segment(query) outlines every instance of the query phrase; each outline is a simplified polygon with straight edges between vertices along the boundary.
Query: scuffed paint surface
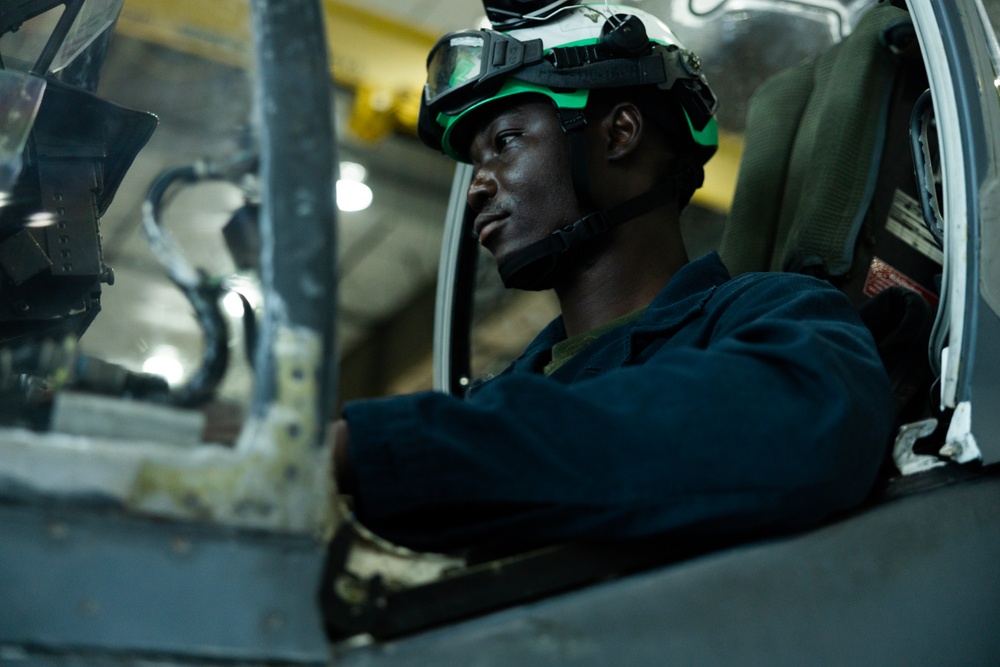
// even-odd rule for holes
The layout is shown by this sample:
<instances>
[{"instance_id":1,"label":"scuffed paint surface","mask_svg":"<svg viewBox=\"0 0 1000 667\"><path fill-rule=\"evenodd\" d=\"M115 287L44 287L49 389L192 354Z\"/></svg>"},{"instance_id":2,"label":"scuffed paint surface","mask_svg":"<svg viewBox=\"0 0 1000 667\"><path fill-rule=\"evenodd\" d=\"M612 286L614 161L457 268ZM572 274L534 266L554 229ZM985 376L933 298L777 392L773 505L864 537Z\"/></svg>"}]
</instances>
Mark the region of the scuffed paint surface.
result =
<instances>
[{"instance_id":1,"label":"scuffed paint surface","mask_svg":"<svg viewBox=\"0 0 1000 667\"><path fill-rule=\"evenodd\" d=\"M333 498L331 443L328 438L322 439L316 400L322 345L317 334L306 328L279 327L274 348L277 388L276 397L263 418L248 421L235 448L207 444L188 449L154 442L121 441L16 430L0 431L0 489L70 498L95 498L141 514L284 532L310 533L321 539L330 535L338 519Z\"/></svg>"}]
</instances>

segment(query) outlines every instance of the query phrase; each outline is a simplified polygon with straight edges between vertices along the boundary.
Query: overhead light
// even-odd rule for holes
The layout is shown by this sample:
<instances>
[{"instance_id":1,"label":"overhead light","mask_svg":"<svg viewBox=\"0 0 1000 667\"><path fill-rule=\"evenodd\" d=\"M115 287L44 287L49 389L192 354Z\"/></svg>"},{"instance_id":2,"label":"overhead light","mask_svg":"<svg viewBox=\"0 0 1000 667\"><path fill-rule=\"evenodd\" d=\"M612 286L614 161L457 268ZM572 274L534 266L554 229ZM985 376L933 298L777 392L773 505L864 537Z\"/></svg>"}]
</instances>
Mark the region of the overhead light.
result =
<instances>
[{"instance_id":1,"label":"overhead light","mask_svg":"<svg viewBox=\"0 0 1000 667\"><path fill-rule=\"evenodd\" d=\"M232 317L237 318L244 317L244 297L252 309L256 309L261 305L263 300L260 288L257 283L244 276L235 275L228 278L225 285L228 290L222 300L223 309Z\"/></svg>"},{"instance_id":2,"label":"overhead light","mask_svg":"<svg viewBox=\"0 0 1000 667\"><path fill-rule=\"evenodd\" d=\"M364 183L367 175L366 169L360 164L345 161L340 163L340 178L336 184L336 190L337 204L340 211L351 212L363 210L370 206L373 200L373 194L369 186Z\"/></svg>"},{"instance_id":3,"label":"overhead light","mask_svg":"<svg viewBox=\"0 0 1000 667\"><path fill-rule=\"evenodd\" d=\"M34 228L39 228L51 226L57 222L56 218L53 214L45 212L39 212L28 216L26 226Z\"/></svg>"},{"instance_id":4,"label":"overhead light","mask_svg":"<svg viewBox=\"0 0 1000 667\"><path fill-rule=\"evenodd\" d=\"M237 292L231 291L225 294L222 301L223 309L232 317L242 317L244 314L244 307L243 300Z\"/></svg>"},{"instance_id":5,"label":"overhead light","mask_svg":"<svg viewBox=\"0 0 1000 667\"><path fill-rule=\"evenodd\" d=\"M178 350L171 346L159 346L144 361L142 367L143 372L163 377L171 386L179 385L184 376L184 368L179 357Z\"/></svg>"}]
</instances>

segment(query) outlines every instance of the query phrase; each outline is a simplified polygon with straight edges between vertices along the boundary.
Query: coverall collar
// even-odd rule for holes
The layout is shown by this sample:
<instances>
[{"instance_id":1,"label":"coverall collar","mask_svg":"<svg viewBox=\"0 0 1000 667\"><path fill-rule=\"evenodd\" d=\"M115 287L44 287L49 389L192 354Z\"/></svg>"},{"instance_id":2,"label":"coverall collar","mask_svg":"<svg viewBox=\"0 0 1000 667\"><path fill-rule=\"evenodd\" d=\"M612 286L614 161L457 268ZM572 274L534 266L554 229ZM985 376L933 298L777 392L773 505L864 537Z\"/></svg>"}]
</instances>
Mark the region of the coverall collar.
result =
<instances>
[{"instance_id":1,"label":"coverall collar","mask_svg":"<svg viewBox=\"0 0 1000 667\"><path fill-rule=\"evenodd\" d=\"M716 288L729 280L730 276L717 253L714 251L683 266L657 295L640 318L628 326L631 333L644 333L667 330L679 326L700 310ZM522 369L525 365L533 367L539 362L540 355L547 355L551 347L567 337L561 315L548 324L527 347L523 355L512 365Z\"/></svg>"}]
</instances>

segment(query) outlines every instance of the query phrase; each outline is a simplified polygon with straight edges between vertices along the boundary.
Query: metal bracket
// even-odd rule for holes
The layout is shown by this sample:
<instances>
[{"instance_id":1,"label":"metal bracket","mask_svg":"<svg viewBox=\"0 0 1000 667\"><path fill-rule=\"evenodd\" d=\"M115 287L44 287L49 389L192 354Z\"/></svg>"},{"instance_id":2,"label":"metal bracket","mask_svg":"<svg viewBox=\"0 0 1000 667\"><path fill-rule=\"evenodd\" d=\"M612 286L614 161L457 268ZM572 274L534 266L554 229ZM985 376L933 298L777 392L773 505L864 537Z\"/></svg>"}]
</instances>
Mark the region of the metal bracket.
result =
<instances>
[{"instance_id":1,"label":"metal bracket","mask_svg":"<svg viewBox=\"0 0 1000 667\"><path fill-rule=\"evenodd\" d=\"M931 435L937 427L938 421L934 417L924 420L902 425L896 437L893 449L893 459L896 466L904 476L911 475L945 465L945 462L933 456L916 454L914 450L915 443L921 438Z\"/></svg>"},{"instance_id":2,"label":"metal bracket","mask_svg":"<svg viewBox=\"0 0 1000 667\"><path fill-rule=\"evenodd\" d=\"M982 455L979 449L974 436L971 431L971 405L970 401L963 401L956 406L946 437L946 443L940 450L940 455L951 459L959 463L967 463L974 460L982 460Z\"/></svg>"}]
</instances>

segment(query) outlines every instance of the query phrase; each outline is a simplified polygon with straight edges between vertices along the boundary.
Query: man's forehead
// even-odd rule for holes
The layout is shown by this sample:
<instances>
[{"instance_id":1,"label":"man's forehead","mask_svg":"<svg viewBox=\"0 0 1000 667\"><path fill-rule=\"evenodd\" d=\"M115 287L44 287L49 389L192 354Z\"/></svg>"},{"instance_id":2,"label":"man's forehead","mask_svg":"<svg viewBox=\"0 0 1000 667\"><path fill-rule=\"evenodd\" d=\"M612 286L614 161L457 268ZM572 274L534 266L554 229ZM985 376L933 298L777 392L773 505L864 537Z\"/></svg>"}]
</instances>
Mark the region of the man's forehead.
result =
<instances>
[{"instance_id":1,"label":"man's forehead","mask_svg":"<svg viewBox=\"0 0 1000 667\"><path fill-rule=\"evenodd\" d=\"M555 118L555 107L547 98L541 95L528 94L505 97L493 100L469 112L452 131L451 144L467 155L470 147L477 136L491 127L496 121L524 115L540 113L552 113Z\"/></svg>"},{"instance_id":2,"label":"man's forehead","mask_svg":"<svg viewBox=\"0 0 1000 667\"><path fill-rule=\"evenodd\" d=\"M517 95L498 99L476 110L475 115L471 116L467 125L470 136L474 136L487 129L497 121L523 117L533 117L539 114L555 114L555 108L545 97L538 95Z\"/></svg>"}]
</instances>

